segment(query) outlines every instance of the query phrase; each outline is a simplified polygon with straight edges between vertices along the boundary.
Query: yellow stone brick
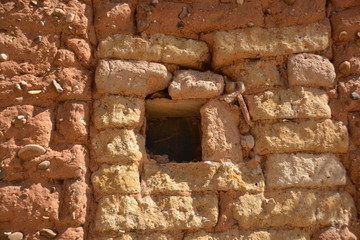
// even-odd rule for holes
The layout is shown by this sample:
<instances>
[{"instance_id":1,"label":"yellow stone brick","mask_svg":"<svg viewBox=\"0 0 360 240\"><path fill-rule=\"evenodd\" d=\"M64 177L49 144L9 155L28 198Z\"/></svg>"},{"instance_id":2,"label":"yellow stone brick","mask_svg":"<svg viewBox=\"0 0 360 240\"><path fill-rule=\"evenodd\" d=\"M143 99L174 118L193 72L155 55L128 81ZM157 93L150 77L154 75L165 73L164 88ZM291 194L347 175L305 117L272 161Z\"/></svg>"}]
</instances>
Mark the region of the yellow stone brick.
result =
<instances>
[{"instance_id":1,"label":"yellow stone brick","mask_svg":"<svg viewBox=\"0 0 360 240\"><path fill-rule=\"evenodd\" d=\"M146 234L136 233L126 233L121 236L117 237L104 237L100 239L103 240L174 240L174 237L168 234L158 233L150 233Z\"/></svg>"}]
</instances>

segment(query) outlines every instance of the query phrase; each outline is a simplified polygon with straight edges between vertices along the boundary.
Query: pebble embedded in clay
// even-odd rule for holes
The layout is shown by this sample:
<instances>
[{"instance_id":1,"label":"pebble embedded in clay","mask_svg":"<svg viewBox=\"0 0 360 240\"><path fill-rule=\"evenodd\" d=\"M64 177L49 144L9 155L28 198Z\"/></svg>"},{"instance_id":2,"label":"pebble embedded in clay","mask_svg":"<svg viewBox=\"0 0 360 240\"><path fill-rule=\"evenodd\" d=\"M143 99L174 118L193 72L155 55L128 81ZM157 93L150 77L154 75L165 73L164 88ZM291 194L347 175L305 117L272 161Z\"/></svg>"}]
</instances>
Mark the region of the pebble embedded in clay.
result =
<instances>
[{"instance_id":1,"label":"pebble embedded in clay","mask_svg":"<svg viewBox=\"0 0 360 240\"><path fill-rule=\"evenodd\" d=\"M39 145L35 144L29 144L23 147L19 150L18 155L21 159L26 160L32 159L32 158L40 156L46 152L46 149L43 147Z\"/></svg>"}]
</instances>

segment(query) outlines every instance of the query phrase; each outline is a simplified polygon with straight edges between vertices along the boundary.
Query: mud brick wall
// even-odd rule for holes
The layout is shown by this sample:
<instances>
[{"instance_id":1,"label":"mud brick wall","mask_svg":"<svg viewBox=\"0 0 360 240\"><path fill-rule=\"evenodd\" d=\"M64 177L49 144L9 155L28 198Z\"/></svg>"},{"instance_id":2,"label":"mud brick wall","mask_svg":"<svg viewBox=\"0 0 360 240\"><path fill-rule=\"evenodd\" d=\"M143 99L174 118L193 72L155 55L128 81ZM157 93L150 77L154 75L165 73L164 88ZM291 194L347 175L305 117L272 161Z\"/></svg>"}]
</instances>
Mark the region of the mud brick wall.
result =
<instances>
[{"instance_id":1,"label":"mud brick wall","mask_svg":"<svg viewBox=\"0 0 360 240\"><path fill-rule=\"evenodd\" d=\"M360 236L360 51L360 0L197 0L9 0L0 2L0 239L19 240L23 239L166 240L180 240L331 239L353 240ZM167 143L179 153L191 153L190 161L180 158L175 161L170 153L156 154L150 144L158 134L174 134L179 131L188 134L186 139ZM175 117L179 122L160 125Z\"/></svg>"}]
</instances>

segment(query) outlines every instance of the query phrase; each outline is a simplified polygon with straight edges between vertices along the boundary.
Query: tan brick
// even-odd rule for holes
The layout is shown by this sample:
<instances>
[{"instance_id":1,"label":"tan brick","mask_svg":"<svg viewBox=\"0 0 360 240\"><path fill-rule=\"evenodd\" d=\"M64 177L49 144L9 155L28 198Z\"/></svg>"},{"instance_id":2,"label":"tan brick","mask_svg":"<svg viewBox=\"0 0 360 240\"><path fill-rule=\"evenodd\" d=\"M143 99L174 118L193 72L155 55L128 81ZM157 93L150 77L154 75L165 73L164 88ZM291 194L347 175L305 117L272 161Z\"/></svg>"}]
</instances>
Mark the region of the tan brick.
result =
<instances>
[{"instance_id":1,"label":"tan brick","mask_svg":"<svg viewBox=\"0 0 360 240\"><path fill-rule=\"evenodd\" d=\"M101 60L96 70L95 77L95 81L97 89L100 93L105 93L120 94L126 96L137 96L144 97L149 94L167 88L170 82L172 75L167 70L165 66L161 64L142 61L105 60Z\"/></svg>"},{"instance_id":2,"label":"tan brick","mask_svg":"<svg viewBox=\"0 0 360 240\"><path fill-rule=\"evenodd\" d=\"M298 88L283 90L271 90L255 95L245 95L246 102L248 106L250 114L253 120L289 119L306 118L318 119L325 118L331 118L331 111L328 105L328 97L325 91L313 88L296 87Z\"/></svg>"},{"instance_id":3,"label":"tan brick","mask_svg":"<svg viewBox=\"0 0 360 240\"><path fill-rule=\"evenodd\" d=\"M336 122L329 119L316 121L312 120L302 121L298 123L294 122L285 122L269 124L257 124L252 130L256 140L254 150L258 154L281 153L287 153L300 151L321 153L322 152L347 152L349 143L347 128L340 122Z\"/></svg>"},{"instance_id":4,"label":"tan brick","mask_svg":"<svg viewBox=\"0 0 360 240\"><path fill-rule=\"evenodd\" d=\"M174 237L168 234L160 233L150 233L146 234L136 233L128 233L124 234L120 237L104 237L99 240L174 240Z\"/></svg>"},{"instance_id":5,"label":"tan brick","mask_svg":"<svg viewBox=\"0 0 360 240\"><path fill-rule=\"evenodd\" d=\"M326 49L329 45L330 25L328 21L320 23L311 23L311 24L279 28L270 28L266 29L262 28L250 28L227 31L229 32L220 31L215 34L214 39L212 64L214 68L218 68L224 66L233 64L234 61L240 60L246 58L256 58L268 56L286 55L296 53L318 51Z\"/></svg>"},{"instance_id":6,"label":"tan brick","mask_svg":"<svg viewBox=\"0 0 360 240\"><path fill-rule=\"evenodd\" d=\"M137 129L141 127L144 121L145 105L144 100L137 98L129 98L120 96L108 95L99 99L94 102L94 115L93 117L95 125L97 129L114 128L133 128Z\"/></svg>"},{"instance_id":7,"label":"tan brick","mask_svg":"<svg viewBox=\"0 0 360 240\"><path fill-rule=\"evenodd\" d=\"M202 133L202 159L205 161L212 161L231 160L234 162L242 161L242 154L240 140L240 134L238 126L240 121L240 110L236 107L231 108L229 104L216 99L210 101L203 106L200 111L201 115Z\"/></svg>"},{"instance_id":8,"label":"tan brick","mask_svg":"<svg viewBox=\"0 0 360 240\"><path fill-rule=\"evenodd\" d=\"M308 53L304 53L291 56L288 60L287 70L288 74L288 81L290 86L297 86L320 87L325 87L332 88L334 85L336 76L335 69L331 62L326 58L322 56Z\"/></svg>"},{"instance_id":9,"label":"tan brick","mask_svg":"<svg viewBox=\"0 0 360 240\"><path fill-rule=\"evenodd\" d=\"M265 198L263 194L253 195L246 194L235 200L233 207L234 218L238 221L239 227L245 229L255 229L260 228L288 226L295 227L304 227L320 225L324 226L337 224L342 225L347 225L356 215L354 202L351 196L346 192L321 191L303 190L293 190L289 189L267 193Z\"/></svg>"},{"instance_id":10,"label":"tan brick","mask_svg":"<svg viewBox=\"0 0 360 240\"><path fill-rule=\"evenodd\" d=\"M130 35L122 35L118 34L107 38L99 43L97 54L99 58L119 58L137 60L143 60L155 62L171 63L190 68L201 69L206 65L208 65L210 58L209 49L205 42L159 34L149 35L145 35L141 37Z\"/></svg>"},{"instance_id":11,"label":"tan brick","mask_svg":"<svg viewBox=\"0 0 360 240\"><path fill-rule=\"evenodd\" d=\"M199 33L221 30L227 30L247 27L250 22L257 27L263 26L263 13L261 5L261 1L245 1L242 5L234 3L221 4L215 3L199 3L197 0L190 3L180 3L161 1L156 6L146 5L143 7L138 7L136 16L138 28L139 31L151 34L161 33L176 36L197 39ZM151 10L151 15L150 13L146 10Z\"/></svg>"},{"instance_id":12,"label":"tan brick","mask_svg":"<svg viewBox=\"0 0 360 240\"><path fill-rule=\"evenodd\" d=\"M260 61L248 62L242 62L232 65L221 68L220 70L223 74L236 81L242 81L245 85L245 94L249 94L259 92L276 87L283 86L283 82L281 79L280 67L282 64L276 61L270 60L269 61L259 60Z\"/></svg>"},{"instance_id":13,"label":"tan brick","mask_svg":"<svg viewBox=\"0 0 360 240\"><path fill-rule=\"evenodd\" d=\"M275 230L253 231L248 231L230 230L225 232L217 233L207 233L203 231L194 233L187 234L184 240L222 240L226 239L237 240L255 240L259 239L264 240L310 240L309 234L303 231L299 230Z\"/></svg>"},{"instance_id":14,"label":"tan brick","mask_svg":"<svg viewBox=\"0 0 360 240\"><path fill-rule=\"evenodd\" d=\"M109 165L103 164L105 165L101 165L100 169L93 173L91 179L92 177L92 182L95 193L103 195L108 194L134 194L140 192L140 183L138 166L134 165Z\"/></svg>"},{"instance_id":15,"label":"tan brick","mask_svg":"<svg viewBox=\"0 0 360 240\"><path fill-rule=\"evenodd\" d=\"M264 188L264 179L261 171L252 171L244 164L221 163L207 162L198 162L194 163L182 163L178 164L174 163L165 164L147 163L145 165L145 175L144 179L147 187L147 192L151 194L158 193L177 193L189 191L201 192L206 191L229 191L231 190L243 192L248 191L256 191L261 192Z\"/></svg>"},{"instance_id":16,"label":"tan brick","mask_svg":"<svg viewBox=\"0 0 360 240\"><path fill-rule=\"evenodd\" d=\"M170 85L168 90L170 95L172 99L185 99L196 98L194 99L203 98L212 98L220 96L224 90L224 77L220 75L213 73L209 71L205 72L200 72L192 70L180 70L175 73L174 78Z\"/></svg>"},{"instance_id":17,"label":"tan brick","mask_svg":"<svg viewBox=\"0 0 360 240\"><path fill-rule=\"evenodd\" d=\"M346 170L339 160L335 155L330 153L324 154L295 153L297 154L277 154L269 155L266 162L266 169L265 173L267 186L275 188L298 187L330 187L342 185L345 185L346 181Z\"/></svg>"},{"instance_id":18,"label":"tan brick","mask_svg":"<svg viewBox=\"0 0 360 240\"><path fill-rule=\"evenodd\" d=\"M92 141L93 148L97 156L97 163L129 163L141 160L145 155L145 142L144 137L140 135L135 133L131 130L121 129L106 129L95 136Z\"/></svg>"},{"instance_id":19,"label":"tan brick","mask_svg":"<svg viewBox=\"0 0 360 240\"><path fill-rule=\"evenodd\" d=\"M126 231L133 230L179 230L207 228L214 227L217 221L218 213L218 200L216 195L205 195L196 197L164 196L149 196L139 199L127 196L108 195L100 199L99 205L96 213L95 222L95 229L100 232L126 230Z\"/></svg>"},{"instance_id":20,"label":"tan brick","mask_svg":"<svg viewBox=\"0 0 360 240\"><path fill-rule=\"evenodd\" d=\"M337 13L331 16L332 30L333 39L338 42L356 41L358 38L357 34L360 29L359 27L360 25L360 16L359 14L360 10L360 6L356 6L358 7L353 7Z\"/></svg>"}]
</instances>

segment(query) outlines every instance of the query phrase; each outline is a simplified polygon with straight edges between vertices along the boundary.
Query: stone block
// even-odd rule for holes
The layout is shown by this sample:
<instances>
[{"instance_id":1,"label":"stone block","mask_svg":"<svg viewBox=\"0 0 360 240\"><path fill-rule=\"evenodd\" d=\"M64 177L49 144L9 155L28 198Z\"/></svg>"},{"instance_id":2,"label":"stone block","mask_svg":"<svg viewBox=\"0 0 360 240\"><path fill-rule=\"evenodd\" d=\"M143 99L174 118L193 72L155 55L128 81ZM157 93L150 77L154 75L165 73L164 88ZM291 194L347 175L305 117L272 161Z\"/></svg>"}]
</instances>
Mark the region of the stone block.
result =
<instances>
[{"instance_id":1,"label":"stone block","mask_svg":"<svg viewBox=\"0 0 360 240\"><path fill-rule=\"evenodd\" d=\"M360 3L359 6L350 8L336 13L331 16L332 30L333 39L337 42L342 42L355 41L360 37L357 35L360 30L359 25L360 27L360 14L359 16L360 8Z\"/></svg>"},{"instance_id":2,"label":"stone block","mask_svg":"<svg viewBox=\"0 0 360 240\"><path fill-rule=\"evenodd\" d=\"M319 51L326 49L329 45L329 39L331 30L328 20L320 23L314 23L303 25L279 28L249 28L226 31L218 31L214 37L212 64L214 68L218 68L224 66L233 64L236 61L246 58L256 58L269 56L288 55L293 53Z\"/></svg>"},{"instance_id":3,"label":"stone block","mask_svg":"<svg viewBox=\"0 0 360 240\"><path fill-rule=\"evenodd\" d=\"M168 194L172 193L173 194L184 192L222 191L228 191L232 190L241 192L250 191L257 191L261 192L264 188L264 180L262 172L252 171L244 164L221 163L207 162L198 162L194 163L173 163L165 164L145 163L145 173L144 178L146 185L147 193L152 194L161 193Z\"/></svg>"},{"instance_id":4,"label":"stone block","mask_svg":"<svg viewBox=\"0 0 360 240\"><path fill-rule=\"evenodd\" d=\"M138 129L142 126L144 119L145 109L145 105L144 100L137 98L126 97L111 95L106 95L99 99L94 101L94 123L97 129L114 128L123 128Z\"/></svg>"},{"instance_id":5,"label":"stone block","mask_svg":"<svg viewBox=\"0 0 360 240\"><path fill-rule=\"evenodd\" d=\"M120 58L130 60L142 60L174 64L189 68L202 69L207 65L209 65L210 55L208 47L205 42L195 40L163 35L164 34L144 35L141 37L130 35L124 35L118 34L107 38L99 43L97 54L99 58Z\"/></svg>"},{"instance_id":6,"label":"stone block","mask_svg":"<svg viewBox=\"0 0 360 240\"><path fill-rule=\"evenodd\" d=\"M247 1L240 5L233 2L224 4L194 1L190 3L178 2L171 2L161 1L156 6L146 5L141 5L137 7L136 17L138 30L145 33L152 34L162 33L169 35L189 38L198 39L198 34L205 32L210 32L220 30L229 30L239 28L244 28L251 24L252 26L263 27L263 13L260 1Z\"/></svg>"},{"instance_id":7,"label":"stone block","mask_svg":"<svg viewBox=\"0 0 360 240\"><path fill-rule=\"evenodd\" d=\"M194 197L170 196L148 196L140 199L127 196L108 195L100 199L95 219L95 227L96 231L101 232L116 231L123 230L128 231L133 230L141 231L145 230L158 231L168 231L185 230L189 229L194 230L204 228L209 228L214 227L217 221L218 213L218 200L216 195L206 195Z\"/></svg>"},{"instance_id":8,"label":"stone block","mask_svg":"<svg viewBox=\"0 0 360 240\"><path fill-rule=\"evenodd\" d=\"M285 226L296 227L322 226L331 225L346 225L356 217L356 211L353 199L347 192L320 191L292 189L270 192L265 197L261 194L255 195L246 194L237 198L234 202L233 209L234 217L238 222L240 228L245 229L255 229L271 227L281 227Z\"/></svg>"},{"instance_id":9,"label":"stone block","mask_svg":"<svg viewBox=\"0 0 360 240\"><path fill-rule=\"evenodd\" d=\"M242 153L240 141L240 134L238 126L240 121L240 110L236 107L232 107L228 104L219 100L215 99L205 104L200 111L201 115L202 135L202 159L205 161L213 161L230 160L234 162L238 162L242 160Z\"/></svg>"},{"instance_id":10,"label":"stone block","mask_svg":"<svg viewBox=\"0 0 360 240\"><path fill-rule=\"evenodd\" d=\"M60 233L59 234L56 238L56 239L61 240L70 240L68 239L77 240L83 240L84 238L84 229L81 227L77 227L79 228L66 228L66 230L64 232Z\"/></svg>"},{"instance_id":11,"label":"stone block","mask_svg":"<svg viewBox=\"0 0 360 240\"><path fill-rule=\"evenodd\" d=\"M126 96L135 96L144 97L149 94L166 88L170 83L172 75L167 70L165 66L161 64L142 61L105 60L101 60L98 65L95 75L95 81L97 89L100 93L105 93L118 94Z\"/></svg>"},{"instance_id":12,"label":"stone block","mask_svg":"<svg viewBox=\"0 0 360 240\"><path fill-rule=\"evenodd\" d=\"M344 153L348 151L349 140L347 128L340 122L333 121L329 119L324 120L309 120L298 122L285 122L269 124L258 124L251 129L256 140L254 149L255 153L262 155L265 154L275 153L306 152L320 153L325 152Z\"/></svg>"},{"instance_id":13,"label":"stone block","mask_svg":"<svg viewBox=\"0 0 360 240\"><path fill-rule=\"evenodd\" d=\"M345 185L346 181L346 171L343 165L335 155L330 153L320 154L297 153L295 154L274 154L268 156L265 166L266 183L268 187L275 188L301 187L305 188L324 187L332 187Z\"/></svg>"},{"instance_id":14,"label":"stone block","mask_svg":"<svg viewBox=\"0 0 360 240\"><path fill-rule=\"evenodd\" d=\"M169 234L159 233L150 233L146 234L136 233L126 233L121 236L117 237L105 237L98 239L101 240L174 240L175 238Z\"/></svg>"},{"instance_id":15,"label":"stone block","mask_svg":"<svg viewBox=\"0 0 360 240\"><path fill-rule=\"evenodd\" d=\"M308 118L312 119L331 118L331 110L328 104L328 97L325 91L314 88L297 87L292 89L282 90L271 90L255 95L246 95L244 96L249 109L250 115L253 121L260 120L289 119Z\"/></svg>"},{"instance_id":16,"label":"stone block","mask_svg":"<svg viewBox=\"0 0 360 240\"><path fill-rule=\"evenodd\" d=\"M350 76L346 78L339 81L338 86L339 97L340 101L342 104L342 108L347 111L360 111L360 77L357 75L353 75L355 76Z\"/></svg>"},{"instance_id":17,"label":"stone block","mask_svg":"<svg viewBox=\"0 0 360 240\"><path fill-rule=\"evenodd\" d=\"M93 173L91 179L92 177L92 182L95 193L99 195L114 194L134 194L140 192L140 180L138 166L133 164L134 165L109 165L103 164L105 165L101 165L100 169Z\"/></svg>"},{"instance_id":18,"label":"stone block","mask_svg":"<svg viewBox=\"0 0 360 240\"><path fill-rule=\"evenodd\" d=\"M249 94L259 92L284 85L281 76L281 63L271 60L266 61L262 60L251 62L242 62L232 65L224 67L220 69L221 73L236 81L242 81L245 86L245 94Z\"/></svg>"},{"instance_id":19,"label":"stone block","mask_svg":"<svg viewBox=\"0 0 360 240\"><path fill-rule=\"evenodd\" d=\"M349 240L357 240L357 238L355 234L350 231L348 227L344 226L340 227L329 227L321 230L315 234L314 235L312 239L317 240L339 239Z\"/></svg>"},{"instance_id":20,"label":"stone block","mask_svg":"<svg viewBox=\"0 0 360 240\"><path fill-rule=\"evenodd\" d=\"M125 129L107 129L103 131L98 133L92 140L92 145L97 157L96 160L99 163L108 163L112 164L121 163L130 163L134 162L139 161L145 156L145 141L144 137L139 134L134 133L134 131Z\"/></svg>"},{"instance_id":21,"label":"stone block","mask_svg":"<svg viewBox=\"0 0 360 240\"><path fill-rule=\"evenodd\" d=\"M224 77L220 75L213 73L209 71L205 72L200 72L192 70L182 70L175 72L174 78L169 87L168 91L171 98L175 100L179 99L202 98L214 98L219 96L223 93L224 89Z\"/></svg>"},{"instance_id":22,"label":"stone block","mask_svg":"<svg viewBox=\"0 0 360 240\"><path fill-rule=\"evenodd\" d=\"M310 236L307 232L299 230L274 230L252 231L248 231L230 230L225 232L215 233L207 233L203 231L194 233L190 233L185 236L184 240L222 240L226 239L237 240L254 240L258 239L265 240L310 240Z\"/></svg>"},{"instance_id":23,"label":"stone block","mask_svg":"<svg viewBox=\"0 0 360 240\"><path fill-rule=\"evenodd\" d=\"M288 77L288 82L290 86L297 86L320 87L325 87L330 88L334 87L336 75L334 66L332 64L328 59L322 56L317 55L308 53L304 53L302 54L294 55L289 58L287 67Z\"/></svg>"}]
</instances>

